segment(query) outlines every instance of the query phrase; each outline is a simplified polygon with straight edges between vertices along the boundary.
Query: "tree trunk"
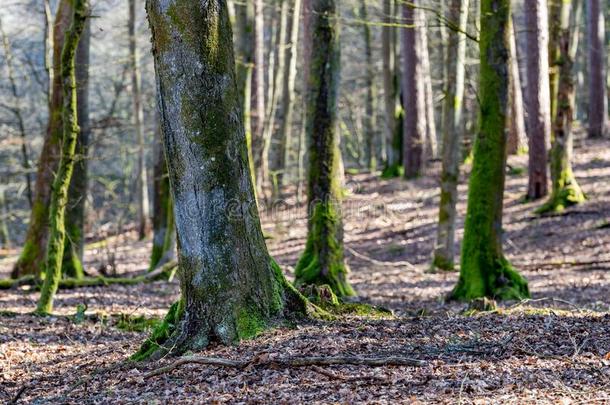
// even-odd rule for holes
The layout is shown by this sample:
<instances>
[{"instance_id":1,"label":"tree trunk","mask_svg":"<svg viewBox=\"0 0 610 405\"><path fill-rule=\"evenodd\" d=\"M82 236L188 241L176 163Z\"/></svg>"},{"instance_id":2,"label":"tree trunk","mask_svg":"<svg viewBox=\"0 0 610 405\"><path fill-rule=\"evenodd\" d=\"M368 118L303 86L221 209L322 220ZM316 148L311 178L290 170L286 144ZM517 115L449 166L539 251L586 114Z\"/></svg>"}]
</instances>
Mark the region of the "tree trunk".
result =
<instances>
[{"instance_id":1,"label":"tree trunk","mask_svg":"<svg viewBox=\"0 0 610 405\"><path fill-rule=\"evenodd\" d=\"M33 201L31 181L30 165L24 121L21 108L21 101L17 89L12 63L12 53L8 37L4 31L1 19L0 22L0 32L2 39L8 73L8 77L11 91L13 98L13 105L11 109L17 120L18 128L21 140L22 164L26 185L26 195L30 208L32 208Z\"/></svg>"},{"instance_id":2,"label":"tree trunk","mask_svg":"<svg viewBox=\"0 0 610 405\"><path fill-rule=\"evenodd\" d=\"M73 0L72 23L65 36L65 42L61 54L61 72L59 76L62 82L63 96L63 104L61 110L63 131L60 162L53 184L49 213L49 235L45 259L45 278L36 312L45 314L51 312L53 308L53 299L58 287L61 276L65 236L64 222L66 205L68 204L68 191L74 165L74 158L79 130L77 118L77 85L75 71L75 58L80 37L85 25L89 10L88 0Z\"/></svg>"},{"instance_id":3,"label":"tree trunk","mask_svg":"<svg viewBox=\"0 0 610 405\"><path fill-rule=\"evenodd\" d=\"M525 130L525 121L523 105L523 99L517 54L517 50L514 25L511 18L510 24L509 51L510 51L509 64L509 107L508 122L509 120L507 151L510 154L517 154L527 151L527 136Z\"/></svg>"},{"instance_id":4,"label":"tree trunk","mask_svg":"<svg viewBox=\"0 0 610 405\"><path fill-rule=\"evenodd\" d=\"M153 191L153 215L152 220L153 232L152 249L149 270L149 272L161 266L174 259L175 241L173 206L171 196L169 177L165 155L163 148L163 141L160 127L155 138L154 151L155 161L154 166Z\"/></svg>"},{"instance_id":5,"label":"tree trunk","mask_svg":"<svg viewBox=\"0 0 610 405\"><path fill-rule=\"evenodd\" d=\"M236 82L231 29L225 0L148 0L147 7L151 30L163 135L175 208L180 271L181 299L173 305L165 320L133 358L140 359L161 355L169 351L180 353L189 350L201 350L211 342L229 344L253 336L291 312L307 312L310 304L287 283L278 267L268 255L260 224L247 159L246 143ZM174 75L175 69L179 69L182 75Z\"/></svg>"},{"instance_id":6,"label":"tree trunk","mask_svg":"<svg viewBox=\"0 0 610 405\"><path fill-rule=\"evenodd\" d=\"M90 27L90 21L87 20L76 51L75 70L77 89L77 114L80 131L78 135L76 149L73 174L68 193L68 204L66 208L65 226L66 234L62 270L64 275L74 278L82 278L84 274L82 263L83 259L85 242L84 232L86 205L88 186L88 165L87 161L90 138L89 109L88 97L89 63Z\"/></svg>"},{"instance_id":7,"label":"tree trunk","mask_svg":"<svg viewBox=\"0 0 610 405\"><path fill-rule=\"evenodd\" d=\"M524 4L527 42L528 103L529 166L529 177L527 198L531 200L538 199L548 194L547 157L547 151L550 140L550 96L548 46L548 24L547 5L545 0L525 0Z\"/></svg>"},{"instance_id":8,"label":"tree trunk","mask_svg":"<svg viewBox=\"0 0 610 405\"><path fill-rule=\"evenodd\" d=\"M588 12L587 31L588 43L589 47L588 52L589 94L589 126L588 131L589 137L594 138L606 136L609 130L608 117L608 103L606 93L606 86L604 69L605 41L605 32L604 11L600 4L600 0L587 0Z\"/></svg>"},{"instance_id":9,"label":"tree trunk","mask_svg":"<svg viewBox=\"0 0 610 405\"><path fill-rule=\"evenodd\" d=\"M265 86L264 39L264 19L263 0L253 0L254 17L253 54L253 62L254 62L251 92L251 99L252 105L251 109L252 127L252 145L255 162L254 163L256 175L259 175L262 162L263 135L265 120ZM259 184L257 178L255 184Z\"/></svg>"},{"instance_id":10,"label":"tree trunk","mask_svg":"<svg viewBox=\"0 0 610 405\"><path fill-rule=\"evenodd\" d=\"M446 47L446 75L443 126L442 166L441 177L441 190L436 245L433 256L432 269L453 270L454 266L455 248L454 248L457 195L457 189L459 178L459 167L463 127L462 118L465 72L466 36L452 30L447 32L448 39ZM457 21L460 30L465 31L467 26L468 16L469 0L450 0L447 18L451 21Z\"/></svg>"},{"instance_id":11,"label":"tree trunk","mask_svg":"<svg viewBox=\"0 0 610 405\"><path fill-rule=\"evenodd\" d=\"M302 16L303 36L303 75L304 91L301 120L301 127L299 133L299 139L297 155L297 201L300 203L303 199L305 184L305 157L307 149L307 131L308 103L307 88L309 80L313 42L312 29L312 4L313 0L303 0Z\"/></svg>"},{"instance_id":12,"label":"tree trunk","mask_svg":"<svg viewBox=\"0 0 610 405\"><path fill-rule=\"evenodd\" d=\"M377 94L371 35L371 27L367 24L363 24L363 35L366 63L366 70L365 85L366 89L365 112L363 127L365 140L365 156L368 169L373 173L376 169L377 164L376 153L376 143L377 131L376 108ZM362 21L368 21L368 14L366 0L360 0L360 17Z\"/></svg>"},{"instance_id":13,"label":"tree trunk","mask_svg":"<svg viewBox=\"0 0 610 405\"><path fill-rule=\"evenodd\" d=\"M143 124L144 115L142 101L138 49L137 51L136 17L136 4L137 0L129 0L129 18L128 22L129 40L129 54L132 86L133 120L138 148L138 157L136 171L136 194L137 210L138 232L139 239L144 239L148 233L150 228L150 217L148 195L148 187L145 152L145 146Z\"/></svg>"},{"instance_id":14,"label":"tree trunk","mask_svg":"<svg viewBox=\"0 0 610 405\"><path fill-rule=\"evenodd\" d=\"M6 198L6 191L4 188L0 188L0 243L4 249L10 249L12 245L11 242L7 224L9 216L8 206Z\"/></svg>"},{"instance_id":15,"label":"tree trunk","mask_svg":"<svg viewBox=\"0 0 610 405\"><path fill-rule=\"evenodd\" d=\"M554 104L556 108L556 113L553 120L553 135L551 153L551 169L552 191L550 198L537 212L561 211L566 207L580 203L585 201L585 196L578 184L574 175L571 164L573 144L572 124L575 99L574 72L573 66L578 44L579 8L582 3L578 0L573 1L561 0L555 0L552 5L551 23L553 26L552 30L557 36L552 38L551 51L554 56L554 67L557 71L557 98ZM575 13L571 10L575 5Z\"/></svg>"},{"instance_id":16,"label":"tree trunk","mask_svg":"<svg viewBox=\"0 0 610 405\"><path fill-rule=\"evenodd\" d=\"M426 121L425 90L422 66L422 52L421 48L422 42L420 38L423 21L423 15L421 10L410 4L404 4L403 10L404 23L412 27L403 29L403 83L403 98L405 107L404 130L403 134L404 142L404 154L403 158L405 178L412 178L420 176L423 170L423 144L426 133Z\"/></svg>"},{"instance_id":17,"label":"tree trunk","mask_svg":"<svg viewBox=\"0 0 610 405\"><path fill-rule=\"evenodd\" d=\"M44 64L47 77L47 91L46 89L47 102L50 108L52 98L54 78L53 65L52 51L54 47L53 41L54 35L51 6L50 4L50 0L43 0L44 28Z\"/></svg>"},{"instance_id":18,"label":"tree trunk","mask_svg":"<svg viewBox=\"0 0 610 405\"><path fill-rule=\"evenodd\" d=\"M425 126L426 130L425 135L425 141L424 156L428 159L435 159L437 156L437 140L433 93L429 54L428 43L428 26L423 19L423 25L420 30L421 50L421 66L424 84L425 112Z\"/></svg>"},{"instance_id":19,"label":"tree trunk","mask_svg":"<svg viewBox=\"0 0 610 405\"><path fill-rule=\"evenodd\" d=\"M62 81L60 73L61 59L61 54L64 42L64 35L69 26L73 12L70 0L62 0L58 5L53 32L54 36L53 61L53 86L52 97L49 108L49 122L38 164L33 202L26 239L20 256L11 273L11 277L16 278L27 275L38 275L42 270L47 245L49 220L49 209L51 197L51 187L59 162L62 139L62 110L63 98Z\"/></svg>"},{"instance_id":20,"label":"tree trunk","mask_svg":"<svg viewBox=\"0 0 610 405\"><path fill-rule=\"evenodd\" d=\"M343 227L341 209L341 160L339 144L340 140L337 122L337 103L340 74L340 57L339 26L336 18L338 9L335 0L312 0L311 28L309 41L312 45L307 87L307 112L306 125L309 159L307 195L309 211L307 240L305 250L295 267L296 285L328 284L337 296L349 296L355 294L347 279L348 269L344 259L343 240Z\"/></svg>"},{"instance_id":21,"label":"tree trunk","mask_svg":"<svg viewBox=\"0 0 610 405\"><path fill-rule=\"evenodd\" d=\"M291 155L290 151L292 143L292 137L294 108L295 90L297 71L298 40L299 36L299 25L301 13L301 0L295 0L293 10L291 26L290 43L286 48L286 65L285 63L286 70L284 75L282 100L284 115L280 129L280 159L279 166L282 172L278 178L278 183L280 187L284 185L289 174L289 170L291 166Z\"/></svg>"},{"instance_id":22,"label":"tree trunk","mask_svg":"<svg viewBox=\"0 0 610 405\"><path fill-rule=\"evenodd\" d=\"M515 271L503 255L502 244L502 219L506 158L506 135L505 128L508 97L508 74L509 52L507 48L509 36L510 0L481 0L480 35L480 76L479 97L480 105L479 132L474 143L474 159L469 184L468 204L461 258L460 278L452 293L453 299L468 300L481 297L490 297L500 299L521 299L529 296L527 282L519 273Z\"/></svg>"}]
</instances>

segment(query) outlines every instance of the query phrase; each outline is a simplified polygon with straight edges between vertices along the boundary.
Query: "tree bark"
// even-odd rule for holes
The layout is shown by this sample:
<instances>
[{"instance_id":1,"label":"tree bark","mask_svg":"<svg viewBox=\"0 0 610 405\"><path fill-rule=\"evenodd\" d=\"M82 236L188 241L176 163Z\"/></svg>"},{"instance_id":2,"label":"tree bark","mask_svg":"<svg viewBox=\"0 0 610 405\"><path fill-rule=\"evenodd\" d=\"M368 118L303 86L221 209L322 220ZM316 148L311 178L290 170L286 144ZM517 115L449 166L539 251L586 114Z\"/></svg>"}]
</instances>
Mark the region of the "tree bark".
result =
<instances>
[{"instance_id":1,"label":"tree bark","mask_svg":"<svg viewBox=\"0 0 610 405\"><path fill-rule=\"evenodd\" d=\"M367 24L363 24L363 39L365 52L366 66L365 85L366 89L365 112L363 125L365 141L365 158L368 169L372 172L376 171L377 161L376 156L377 144L377 126L376 111L377 91L375 77L375 68L373 56L371 33L371 27ZM368 13L366 0L360 0L360 17L362 21L368 22Z\"/></svg>"},{"instance_id":2,"label":"tree bark","mask_svg":"<svg viewBox=\"0 0 610 405\"><path fill-rule=\"evenodd\" d=\"M434 105L434 101L430 63L428 44L428 26L425 19L422 20L423 25L420 31L422 72L424 84L425 110L425 141L424 156L428 159L435 159L438 153L436 127Z\"/></svg>"},{"instance_id":3,"label":"tree bark","mask_svg":"<svg viewBox=\"0 0 610 405\"><path fill-rule=\"evenodd\" d=\"M508 113L509 128L507 150L508 154L517 154L527 151L527 137L525 129L525 121L523 103L523 99L517 53L517 48L515 36L515 30L512 18L510 22L509 52L510 50L509 67L509 115Z\"/></svg>"},{"instance_id":4,"label":"tree bark","mask_svg":"<svg viewBox=\"0 0 610 405\"><path fill-rule=\"evenodd\" d=\"M540 213L560 211L569 206L584 202L585 196L577 182L573 172L571 163L573 146L572 124L573 120L575 100L574 71L573 66L578 44L579 25L581 1L554 0L551 6L552 13L551 17L552 31L557 35L552 37L551 46L551 54L554 55L553 62L553 67L557 72L556 110L553 120L553 133L552 146L550 154L551 166L552 193L549 199L538 211Z\"/></svg>"},{"instance_id":5,"label":"tree bark","mask_svg":"<svg viewBox=\"0 0 610 405\"><path fill-rule=\"evenodd\" d=\"M256 174L258 177L262 162L263 135L265 120L265 69L264 56L265 52L264 29L264 19L263 0L253 0L254 17L253 54L253 59L254 65L253 69L251 101L252 103L251 111L252 127L252 145L255 162L254 163ZM255 184L259 184L257 178Z\"/></svg>"},{"instance_id":6,"label":"tree bark","mask_svg":"<svg viewBox=\"0 0 610 405\"><path fill-rule=\"evenodd\" d=\"M45 259L45 278L37 308L38 313L46 314L52 312L54 296L58 288L62 270L62 264L65 239L65 232L64 223L66 206L68 202L68 191L74 165L74 158L79 130L77 118L77 85L75 71L75 58L79 42L89 11L88 0L73 0L72 22L65 36L65 42L61 54L61 72L59 76L62 82L63 96L63 104L61 109L63 132L62 137L61 156L57 173L53 182L49 214L49 235Z\"/></svg>"},{"instance_id":7,"label":"tree bark","mask_svg":"<svg viewBox=\"0 0 610 405\"><path fill-rule=\"evenodd\" d=\"M551 120L550 113L550 95L548 45L548 24L547 5L545 0L525 0L524 4L527 42L528 108L529 162L529 176L527 198L531 200L538 199L548 194L547 157L547 152L550 141Z\"/></svg>"},{"instance_id":8,"label":"tree bark","mask_svg":"<svg viewBox=\"0 0 610 405\"><path fill-rule=\"evenodd\" d=\"M588 43L589 47L588 52L589 94L589 122L588 135L592 138L599 138L607 135L609 130L608 115L608 102L606 92L606 88L604 68L605 42L605 30L604 11L600 4L600 0L587 0L588 12L587 31Z\"/></svg>"},{"instance_id":9,"label":"tree bark","mask_svg":"<svg viewBox=\"0 0 610 405\"><path fill-rule=\"evenodd\" d=\"M337 123L337 106L340 75L340 56L339 27L337 19L337 5L335 0L311 0L311 28L309 41L312 45L307 86L307 109L306 128L309 145L308 150L309 160L307 193L309 213L308 222L308 234L305 249L295 268L296 285L328 284L337 296L349 296L355 294L347 279L348 269L344 259L343 238L343 228L341 208L341 173L340 138Z\"/></svg>"},{"instance_id":10,"label":"tree bark","mask_svg":"<svg viewBox=\"0 0 610 405\"><path fill-rule=\"evenodd\" d=\"M50 0L43 0L44 28L44 64L48 82L46 94L48 103L50 108L52 98L54 78L52 50L55 48L53 42L54 36L52 14Z\"/></svg>"},{"instance_id":11,"label":"tree bark","mask_svg":"<svg viewBox=\"0 0 610 405\"><path fill-rule=\"evenodd\" d=\"M446 58L446 74L443 127L442 165L441 174L441 190L436 244L433 256L432 269L453 270L454 266L455 249L454 245L455 235L456 206L458 197L457 192L462 135L463 131L462 118L465 72L466 40L465 35L452 31L447 31ZM449 0L447 18L451 21L457 21L460 30L465 31L468 19L469 0Z\"/></svg>"},{"instance_id":12,"label":"tree bark","mask_svg":"<svg viewBox=\"0 0 610 405\"><path fill-rule=\"evenodd\" d=\"M63 98L62 81L60 73L61 57L65 33L69 26L72 14L72 8L69 0L61 0L58 6L53 31L53 88L51 101L49 107L49 122L38 164L33 202L26 239L20 256L11 273L11 277L18 278L27 275L38 275L42 270L47 245L49 220L49 209L51 197L51 186L59 162L62 139L62 112Z\"/></svg>"},{"instance_id":13,"label":"tree bark","mask_svg":"<svg viewBox=\"0 0 610 405\"><path fill-rule=\"evenodd\" d=\"M90 20L88 20L81 35L76 53L75 68L77 91L77 116L80 129L77 140L73 173L68 193L68 204L66 208L65 221L66 239L65 243L62 270L66 276L78 279L84 277L84 270L82 264L85 244L84 229L86 218L86 204L88 188L88 153L90 138L89 109L88 95L89 71Z\"/></svg>"},{"instance_id":14,"label":"tree bark","mask_svg":"<svg viewBox=\"0 0 610 405\"><path fill-rule=\"evenodd\" d=\"M6 197L6 192L5 188L0 188L0 243L4 249L9 249L12 245L8 228L7 224L9 216L9 212Z\"/></svg>"},{"instance_id":15,"label":"tree bark","mask_svg":"<svg viewBox=\"0 0 610 405\"><path fill-rule=\"evenodd\" d=\"M311 309L310 304L287 283L278 267L267 252L257 212L253 186L248 168L246 142L242 121L242 115L236 80L231 30L226 0L147 0L147 8L152 34L153 53L157 79L158 100L172 192L175 207L181 291L181 299L173 305L165 319L133 358L140 359L159 356L170 351L176 353L203 349L211 342L228 344L253 336L291 312L305 313ZM177 68L181 75L173 74Z\"/></svg>"},{"instance_id":16,"label":"tree bark","mask_svg":"<svg viewBox=\"0 0 610 405\"><path fill-rule=\"evenodd\" d=\"M131 73L133 113L133 120L138 148L138 154L136 170L136 194L137 210L138 232L139 239L145 238L150 229L150 217L148 195L148 187L145 152L145 147L143 123L144 116L141 92L141 84L139 62L139 57L137 47L136 20L136 4L137 0L129 0L129 17L128 24L130 69Z\"/></svg>"},{"instance_id":17,"label":"tree bark","mask_svg":"<svg viewBox=\"0 0 610 405\"><path fill-rule=\"evenodd\" d=\"M508 97L508 69L509 57L508 44L509 34L510 0L481 0L480 29L480 84L479 88L480 106L479 131L474 144L474 158L469 184L468 204L461 258L460 278L451 295L453 299L468 300L481 297L491 297L499 299L521 299L529 296L527 281L515 271L503 255L502 244L502 220L506 157L506 133L505 128Z\"/></svg>"},{"instance_id":18,"label":"tree bark","mask_svg":"<svg viewBox=\"0 0 610 405\"><path fill-rule=\"evenodd\" d=\"M417 2L415 6L408 4L403 5L403 13L404 23L411 27L403 29L403 73L402 77L403 97L405 107L404 130L403 134L404 150L403 160L404 166L404 175L406 179L417 177L422 174L424 164L423 157L423 145L426 134L426 123L425 90L422 66L422 42L420 38L423 21L422 11L417 8Z\"/></svg>"}]
</instances>

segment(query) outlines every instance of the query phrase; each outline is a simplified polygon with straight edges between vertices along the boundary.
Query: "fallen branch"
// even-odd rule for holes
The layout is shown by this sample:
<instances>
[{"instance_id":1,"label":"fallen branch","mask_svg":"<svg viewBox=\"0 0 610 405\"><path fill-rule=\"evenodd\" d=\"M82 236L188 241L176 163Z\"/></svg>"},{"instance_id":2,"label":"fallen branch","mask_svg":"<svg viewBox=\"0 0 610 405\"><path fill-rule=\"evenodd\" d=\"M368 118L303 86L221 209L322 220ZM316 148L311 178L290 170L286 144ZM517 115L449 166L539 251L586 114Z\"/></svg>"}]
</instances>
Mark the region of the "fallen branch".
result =
<instances>
[{"instance_id":1,"label":"fallen branch","mask_svg":"<svg viewBox=\"0 0 610 405\"><path fill-rule=\"evenodd\" d=\"M345 246L345 249L353 255L358 258L374 264L384 266L403 267L407 267L413 270L418 270L416 266L407 261L399 261L395 262L381 261L368 257L362 254L357 252L353 249L349 247Z\"/></svg>"},{"instance_id":2,"label":"fallen branch","mask_svg":"<svg viewBox=\"0 0 610 405\"><path fill-rule=\"evenodd\" d=\"M422 366L427 365L425 361L416 359L392 356L388 357L368 358L364 357L352 356L320 357L300 357L270 358L266 356L258 356L249 361L234 360L222 358L210 357L192 355L182 357L168 365L151 371L147 373L143 376L145 379L170 372L183 365L192 363L223 367L242 369L249 367L277 367L281 368L323 366L338 365L360 365L372 367L387 366Z\"/></svg>"},{"instance_id":3,"label":"fallen branch","mask_svg":"<svg viewBox=\"0 0 610 405\"><path fill-rule=\"evenodd\" d=\"M574 267L594 265L601 264L606 264L610 263L610 259L600 259L602 260L579 261L556 261L535 263L523 264L514 264L515 267L520 268L530 268L553 267L561 267L565 266Z\"/></svg>"}]
</instances>

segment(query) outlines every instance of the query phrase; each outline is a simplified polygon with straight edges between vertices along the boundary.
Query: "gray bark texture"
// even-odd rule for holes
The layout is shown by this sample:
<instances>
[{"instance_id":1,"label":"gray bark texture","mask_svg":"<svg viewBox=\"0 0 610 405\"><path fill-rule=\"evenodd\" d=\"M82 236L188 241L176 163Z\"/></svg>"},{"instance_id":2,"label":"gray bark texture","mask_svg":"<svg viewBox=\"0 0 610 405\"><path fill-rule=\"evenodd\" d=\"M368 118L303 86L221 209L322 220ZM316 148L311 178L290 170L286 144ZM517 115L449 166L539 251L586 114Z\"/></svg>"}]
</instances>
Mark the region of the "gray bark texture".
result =
<instances>
[{"instance_id":1,"label":"gray bark texture","mask_svg":"<svg viewBox=\"0 0 610 405\"><path fill-rule=\"evenodd\" d=\"M604 10L601 5L606 3L606 11L608 6L607 1L593 0L587 0L588 11L587 32L589 48L588 53L589 65L588 63L589 81L589 127L588 131L590 137L599 137L606 136L609 130L608 115L608 102L606 92L604 63L605 49L605 31Z\"/></svg>"}]
</instances>

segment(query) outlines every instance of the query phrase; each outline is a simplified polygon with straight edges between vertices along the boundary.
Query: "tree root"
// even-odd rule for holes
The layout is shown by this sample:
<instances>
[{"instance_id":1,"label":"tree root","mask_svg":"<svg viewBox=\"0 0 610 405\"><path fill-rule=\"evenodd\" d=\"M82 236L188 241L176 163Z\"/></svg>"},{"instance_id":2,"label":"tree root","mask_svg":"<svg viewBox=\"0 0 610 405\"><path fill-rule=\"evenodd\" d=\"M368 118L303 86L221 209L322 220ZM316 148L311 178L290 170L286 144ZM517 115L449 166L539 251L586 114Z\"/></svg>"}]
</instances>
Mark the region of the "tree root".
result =
<instances>
[{"instance_id":1,"label":"tree root","mask_svg":"<svg viewBox=\"0 0 610 405\"><path fill-rule=\"evenodd\" d=\"M170 372L185 364L195 363L220 367L243 369L250 367L272 367L285 368L342 365L359 365L372 367L389 366L406 366L419 367L427 365L426 361L411 358L391 356L389 357L376 357L370 358L355 356L311 357L298 357L270 358L268 354L263 354L246 361L221 358L192 355L182 357L167 366L158 368L147 373L143 376L145 379Z\"/></svg>"},{"instance_id":2,"label":"tree root","mask_svg":"<svg viewBox=\"0 0 610 405\"><path fill-rule=\"evenodd\" d=\"M402 267L406 267L412 270L418 270L416 266L407 261L395 261L397 262L382 261L374 259L359 253L350 247L344 246L344 249L354 256L362 260L378 265L383 266Z\"/></svg>"},{"instance_id":3,"label":"tree root","mask_svg":"<svg viewBox=\"0 0 610 405\"><path fill-rule=\"evenodd\" d=\"M107 286L115 284L128 285L133 285L141 283L146 283L164 279L172 279L178 267L177 261L172 261L153 271L139 276L127 278L120 278L100 276L96 277L74 278L62 278L59 283L59 288L64 289L71 289L87 287L103 286ZM6 290L16 288L22 286L33 286L38 290L42 284L40 279L30 275L15 279L0 279L0 290Z\"/></svg>"}]
</instances>

